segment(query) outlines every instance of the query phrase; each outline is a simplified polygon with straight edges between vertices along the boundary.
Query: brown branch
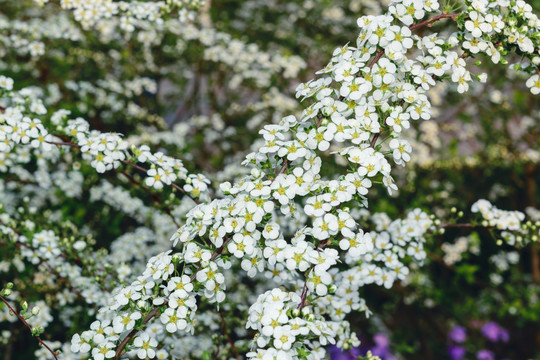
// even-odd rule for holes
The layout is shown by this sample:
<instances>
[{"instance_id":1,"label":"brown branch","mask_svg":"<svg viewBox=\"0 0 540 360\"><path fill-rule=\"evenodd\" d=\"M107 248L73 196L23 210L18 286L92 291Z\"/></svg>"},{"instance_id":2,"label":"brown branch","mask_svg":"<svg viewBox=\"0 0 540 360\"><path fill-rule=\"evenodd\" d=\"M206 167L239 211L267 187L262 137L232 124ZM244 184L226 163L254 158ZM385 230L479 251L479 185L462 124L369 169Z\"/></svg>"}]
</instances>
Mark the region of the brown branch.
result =
<instances>
[{"instance_id":1,"label":"brown branch","mask_svg":"<svg viewBox=\"0 0 540 360\"><path fill-rule=\"evenodd\" d=\"M315 265L311 265L311 267L306 271L305 275L306 281L305 281L301 296L301 300L299 305L297 310L301 311L306 304L305 302L307 295L307 285L308 277L310 273L313 269ZM321 241L318 246L318 249L322 249L330 243L329 239L324 240L326 241Z\"/></svg>"},{"instance_id":2,"label":"brown branch","mask_svg":"<svg viewBox=\"0 0 540 360\"><path fill-rule=\"evenodd\" d=\"M80 148L80 145L76 144L72 142L61 142L47 141L45 142L52 145L61 146L68 146Z\"/></svg>"},{"instance_id":3,"label":"brown branch","mask_svg":"<svg viewBox=\"0 0 540 360\"><path fill-rule=\"evenodd\" d=\"M58 146L70 146L78 148L82 147L81 146L72 142L67 141L61 142L47 141L47 143ZM180 191L191 199L197 204L200 204L200 201L187 192L181 187L173 183L170 186ZM125 164L135 168L145 173L146 174L148 170L147 169L127 160L121 160L121 162ZM53 135L57 137L62 138L62 137L58 135Z\"/></svg>"},{"instance_id":4,"label":"brown branch","mask_svg":"<svg viewBox=\"0 0 540 360\"><path fill-rule=\"evenodd\" d=\"M285 172L289 164L289 161L286 159L285 159L282 167L276 176L276 177L281 174Z\"/></svg>"},{"instance_id":5,"label":"brown branch","mask_svg":"<svg viewBox=\"0 0 540 360\"><path fill-rule=\"evenodd\" d=\"M178 190L191 199L198 205L200 204L200 201L187 192L181 187L175 184L176 183L171 183L171 187ZM148 171L147 169L127 160L121 160L121 162L125 164L133 167L137 169L146 174Z\"/></svg>"},{"instance_id":6,"label":"brown branch","mask_svg":"<svg viewBox=\"0 0 540 360\"><path fill-rule=\"evenodd\" d=\"M133 329L123 340L118 347L115 354L114 359L115 360L119 359L119 357L123 354L122 352L132 338L137 334L139 330L135 329ZM159 315L159 309L158 307L154 307L147 315L144 319L142 323L143 325L147 324L150 320L158 315Z\"/></svg>"},{"instance_id":7,"label":"brown branch","mask_svg":"<svg viewBox=\"0 0 540 360\"><path fill-rule=\"evenodd\" d=\"M310 273L313 267L313 265L306 273L305 278L306 276L306 281L305 281L301 296L300 305L299 303L298 310L301 311L306 304L307 290L307 285L309 273Z\"/></svg>"},{"instance_id":8,"label":"brown branch","mask_svg":"<svg viewBox=\"0 0 540 360\"><path fill-rule=\"evenodd\" d=\"M483 226L471 224L469 223L453 224L447 223L440 226L438 227L441 228L480 228L484 228Z\"/></svg>"},{"instance_id":9,"label":"brown branch","mask_svg":"<svg viewBox=\"0 0 540 360\"><path fill-rule=\"evenodd\" d=\"M223 315L222 311L218 311L219 315L221 319L221 323L223 331L225 334L227 338L227 340L231 347L231 349L235 355L235 356L237 360L241 360L241 358L237 349L228 331L227 332L227 327L225 321L224 315ZM217 355L216 353L216 357L217 359Z\"/></svg>"},{"instance_id":10,"label":"brown branch","mask_svg":"<svg viewBox=\"0 0 540 360\"><path fill-rule=\"evenodd\" d=\"M527 164L525 167L525 173L526 177L525 181L525 185L528 201L528 205L535 207L536 190L536 186L535 168L533 164ZM540 258L538 244L534 242L531 246L531 270L533 283L538 284L540 283Z\"/></svg>"},{"instance_id":11,"label":"brown branch","mask_svg":"<svg viewBox=\"0 0 540 360\"><path fill-rule=\"evenodd\" d=\"M371 144L370 142L370 147L373 148L375 147L377 139L379 138L380 134L381 133L376 133L372 139Z\"/></svg>"},{"instance_id":12,"label":"brown branch","mask_svg":"<svg viewBox=\"0 0 540 360\"><path fill-rule=\"evenodd\" d=\"M0 300L2 300L10 310L13 313L22 321L25 326L29 328L32 333L32 326L28 323L24 317L17 312L1 294L0 296ZM36 337L41 345L45 347L53 356L56 360L58 360L58 358L56 352L51 349L40 337L41 336L36 336Z\"/></svg>"},{"instance_id":13,"label":"brown branch","mask_svg":"<svg viewBox=\"0 0 540 360\"><path fill-rule=\"evenodd\" d=\"M424 26L428 26L432 23L441 19L448 18L452 18L450 19L454 20L461 14L457 13L452 13L454 14L444 14L438 15L434 17L413 25L408 28L412 31Z\"/></svg>"},{"instance_id":14,"label":"brown branch","mask_svg":"<svg viewBox=\"0 0 540 360\"><path fill-rule=\"evenodd\" d=\"M411 25L409 28L412 32L413 31L424 26L427 26L438 20L446 18L450 18L454 20L460 15L459 13L456 13L452 14L442 14L426 20L416 24ZM376 56L375 57L371 62L369 65L370 70L378 60L384 55L385 51L384 49L378 51Z\"/></svg>"},{"instance_id":15,"label":"brown branch","mask_svg":"<svg viewBox=\"0 0 540 360\"><path fill-rule=\"evenodd\" d=\"M176 220L176 219L172 214L169 208L165 206L156 194L151 193L150 189L149 189L143 184L139 182L125 170L122 170L121 173L129 179L131 183L135 185L140 187L149 193L154 201L158 203L162 208L165 213L171 218L174 224L178 227L180 227L180 225Z\"/></svg>"},{"instance_id":16,"label":"brown branch","mask_svg":"<svg viewBox=\"0 0 540 360\"><path fill-rule=\"evenodd\" d=\"M384 50L380 50L375 57L371 62L369 65L369 68L372 69L372 68L377 61L382 57L385 52Z\"/></svg>"}]
</instances>

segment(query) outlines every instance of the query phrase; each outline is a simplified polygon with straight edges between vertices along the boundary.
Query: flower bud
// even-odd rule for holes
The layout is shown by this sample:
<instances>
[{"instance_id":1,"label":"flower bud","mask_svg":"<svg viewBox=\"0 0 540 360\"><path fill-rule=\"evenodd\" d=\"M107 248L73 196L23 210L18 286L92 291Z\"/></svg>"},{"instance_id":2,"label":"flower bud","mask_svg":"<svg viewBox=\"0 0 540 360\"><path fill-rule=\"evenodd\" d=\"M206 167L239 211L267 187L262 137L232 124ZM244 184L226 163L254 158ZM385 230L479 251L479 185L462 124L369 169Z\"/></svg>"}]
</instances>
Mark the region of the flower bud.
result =
<instances>
[{"instance_id":1,"label":"flower bud","mask_svg":"<svg viewBox=\"0 0 540 360\"><path fill-rule=\"evenodd\" d=\"M34 306L31 311L32 315L36 316L37 315L39 314L40 310L41 309L37 306Z\"/></svg>"},{"instance_id":2,"label":"flower bud","mask_svg":"<svg viewBox=\"0 0 540 360\"><path fill-rule=\"evenodd\" d=\"M73 244L73 248L78 251L82 251L86 246L86 243L84 241L80 240L78 241L77 241Z\"/></svg>"},{"instance_id":3,"label":"flower bud","mask_svg":"<svg viewBox=\"0 0 540 360\"><path fill-rule=\"evenodd\" d=\"M251 175L256 179L258 179L261 175L261 171L259 169L255 168L251 170Z\"/></svg>"},{"instance_id":4,"label":"flower bud","mask_svg":"<svg viewBox=\"0 0 540 360\"><path fill-rule=\"evenodd\" d=\"M139 300L137 303L137 307L140 309L146 309L147 305L147 302L143 300Z\"/></svg>"},{"instance_id":5,"label":"flower bud","mask_svg":"<svg viewBox=\"0 0 540 360\"><path fill-rule=\"evenodd\" d=\"M323 115L328 117L329 116L330 116L334 113L334 109L332 107L328 106L327 106L322 109L322 111Z\"/></svg>"},{"instance_id":6,"label":"flower bud","mask_svg":"<svg viewBox=\"0 0 540 360\"><path fill-rule=\"evenodd\" d=\"M232 187L231 183L227 181L228 182L221 183L220 185L220 189L224 194L228 194L230 191Z\"/></svg>"}]
</instances>

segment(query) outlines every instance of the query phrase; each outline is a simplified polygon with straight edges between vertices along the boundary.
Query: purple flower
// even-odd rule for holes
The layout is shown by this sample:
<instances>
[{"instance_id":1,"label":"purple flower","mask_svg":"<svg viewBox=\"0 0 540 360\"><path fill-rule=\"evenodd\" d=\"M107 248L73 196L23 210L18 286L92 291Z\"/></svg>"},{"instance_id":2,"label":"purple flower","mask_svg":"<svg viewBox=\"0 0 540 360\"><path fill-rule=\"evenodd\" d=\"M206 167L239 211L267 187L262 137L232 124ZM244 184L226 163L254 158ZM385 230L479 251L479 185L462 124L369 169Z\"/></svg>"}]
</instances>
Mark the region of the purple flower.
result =
<instances>
[{"instance_id":1,"label":"purple flower","mask_svg":"<svg viewBox=\"0 0 540 360\"><path fill-rule=\"evenodd\" d=\"M361 355L360 349L356 348L352 349L350 354L334 345L329 348L330 358L332 360L354 360L356 356ZM351 356L351 354L353 355L355 356Z\"/></svg>"},{"instance_id":2,"label":"purple flower","mask_svg":"<svg viewBox=\"0 0 540 360\"><path fill-rule=\"evenodd\" d=\"M456 326L450 331L449 335L450 339L458 343L463 343L466 339L467 338L466 334L466 330L464 327L460 326Z\"/></svg>"},{"instance_id":3,"label":"purple flower","mask_svg":"<svg viewBox=\"0 0 540 360\"><path fill-rule=\"evenodd\" d=\"M388 348L390 343L389 339L387 335L382 333L378 333L374 335L373 340L375 343L377 347Z\"/></svg>"},{"instance_id":4,"label":"purple flower","mask_svg":"<svg viewBox=\"0 0 540 360\"><path fill-rule=\"evenodd\" d=\"M376 345L370 349L372 351L373 355L378 356L385 360L395 360L395 357L391 353L389 349L390 342L389 338L386 334L378 333L374 335L373 339Z\"/></svg>"},{"instance_id":5,"label":"purple flower","mask_svg":"<svg viewBox=\"0 0 540 360\"><path fill-rule=\"evenodd\" d=\"M495 360L494 353L488 350L484 349L477 352L477 359L480 360Z\"/></svg>"},{"instance_id":6,"label":"purple flower","mask_svg":"<svg viewBox=\"0 0 540 360\"><path fill-rule=\"evenodd\" d=\"M452 360L461 360L464 358L466 351L466 350L463 346L459 346L453 345L449 347L449 354Z\"/></svg>"},{"instance_id":7,"label":"purple flower","mask_svg":"<svg viewBox=\"0 0 540 360\"><path fill-rule=\"evenodd\" d=\"M506 342L509 340L509 334L507 330L501 327L496 323L492 321L485 323L482 327L481 331L484 336L489 340L493 342L501 341Z\"/></svg>"},{"instance_id":8,"label":"purple flower","mask_svg":"<svg viewBox=\"0 0 540 360\"><path fill-rule=\"evenodd\" d=\"M499 329L499 340L500 340L506 343L507 342L509 341L509 332L505 329L501 327Z\"/></svg>"}]
</instances>

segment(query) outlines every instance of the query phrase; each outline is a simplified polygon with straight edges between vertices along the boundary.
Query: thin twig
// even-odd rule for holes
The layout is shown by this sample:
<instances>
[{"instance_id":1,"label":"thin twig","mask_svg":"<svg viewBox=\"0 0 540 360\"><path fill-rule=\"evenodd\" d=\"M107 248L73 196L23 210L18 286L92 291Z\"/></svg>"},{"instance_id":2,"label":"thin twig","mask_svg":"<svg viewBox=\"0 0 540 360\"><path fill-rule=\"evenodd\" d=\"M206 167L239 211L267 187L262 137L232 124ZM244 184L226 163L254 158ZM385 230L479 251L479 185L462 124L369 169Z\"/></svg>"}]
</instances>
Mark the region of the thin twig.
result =
<instances>
[{"instance_id":1,"label":"thin twig","mask_svg":"<svg viewBox=\"0 0 540 360\"><path fill-rule=\"evenodd\" d=\"M219 317L220 315L223 330L227 338L227 340L231 347L231 349L235 355L235 356L237 360L241 360L241 358L237 349L228 331L227 330L224 316L222 312L223 311L219 311ZM217 353L216 356L217 358Z\"/></svg>"},{"instance_id":2,"label":"thin twig","mask_svg":"<svg viewBox=\"0 0 540 360\"><path fill-rule=\"evenodd\" d=\"M408 28L412 31L424 26L429 25L434 22L444 18L450 18L454 20L461 14L457 13L454 13L452 14L444 14L438 15L434 17L413 25Z\"/></svg>"},{"instance_id":3,"label":"thin twig","mask_svg":"<svg viewBox=\"0 0 540 360\"><path fill-rule=\"evenodd\" d=\"M375 147L377 139L379 138L380 134L381 133L376 133L373 138L370 144L370 147L373 148Z\"/></svg>"},{"instance_id":4,"label":"thin twig","mask_svg":"<svg viewBox=\"0 0 540 360\"><path fill-rule=\"evenodd\" d=\"M124 349L130 340L138 333L138 329L133 329L123 340L118 347L115 354L114 359L115 360L119 359L119 358L122 354L123 349ZM143 325L147 324L150 320L158 315L159 315L159 309L158 307L154 307L147 315L144 319L142 323Z\"/></svg>"},{"instance_id":5,"label":"thin twig","mask_svg":"<svg viewBox=\"0 0 540 360\"><path fill-rule=\"evenodd\" d=\"M178 190L191 199L198 205L200 204L200 201L187 192L181 187L175 184L176 183L171 183L170 186ZM145 173L145 175L148 171L147 169L127 160L121 160L121 162L125 164L133 167Z\"/></svg>"},{"instance_id":6,"label":"thin twig","mask_svg":"<svg viewBox=\"0 0 540 360\"><path fill-rule=\"evenodd\" d=\"M70 146L78 148L82 147L81 146L77 144L72 142L66 141L61 142L47 141L48 144L59 146ZM181 187L173 183L170 186L178 190L191 199L197 204L200 204L200 201L187 192ZM148 171L147 169L134 163L127 160L121 160L121 162L125 164L135 168L145 173L145 175ZM57 135L54 136L62 138L61 137Z\"/></svg>"},{"instance_id":7,"label":"thin twig","mask_svg":"<svg viewBox=\"0 0 540 360\"><path fill-rule=\"evenodd\" d=\"M122 170L121 173L129 179L131 183L135 185L140 187L149 193L154 201L158 203L161 207L162 205L162 210L171 218L174 224L178 227L180 227L180 225L172 214L169 208L164 205L157 195L152 193L145 185L139 182L125 170Z\"/></svg>"},{"instance_id":8,"label":"thin twig","mask_svg":"<svg viewBox=\"0 0 540 360\"><path fill-rule=\"evenodd\" d=\"M30 331L32 331L32 327L26 320L26 319L15 310L4 297L0 295L0 300L2 300L10 310L13 313L22 321L24 325L30 329ZM56 352L51 349L39 336L36 336L36 337L41 345L45 347L53 356L56 360L58 360L58 358Z\"/></svg>"}]
</instances>

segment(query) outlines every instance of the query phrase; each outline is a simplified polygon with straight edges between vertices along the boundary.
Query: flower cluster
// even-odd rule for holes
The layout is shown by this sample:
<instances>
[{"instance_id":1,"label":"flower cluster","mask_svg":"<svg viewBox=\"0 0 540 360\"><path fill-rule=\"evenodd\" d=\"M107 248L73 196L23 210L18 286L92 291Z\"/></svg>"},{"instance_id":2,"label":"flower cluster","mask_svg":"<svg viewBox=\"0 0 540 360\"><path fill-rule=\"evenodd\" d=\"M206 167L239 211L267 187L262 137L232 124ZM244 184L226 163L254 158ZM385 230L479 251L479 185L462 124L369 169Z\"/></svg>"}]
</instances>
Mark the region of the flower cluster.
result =
<instances>
[{"instance_id":1,"label":"flower cluster","mask_svg":"<svg viewBox=\"0 0 540 360\"><path fill-rule=\"evenodd\" d=\"M500 231L503 238L509 245L523 245L523 243L529 240L536 241L540 233L535 224L525 221L526 218L524 213L520 211L510 211L498 209L488 201L484 199L480 199L472 205L471 210L474 213L479 213L482 217L482 224L487 227L487 226L495 228Z\"/></svg>"},{"instance_id":2,"label":"flower cluster","mask_svg":"<svg viewBox=\"0 0 540 360\"><path fill-rule=\"evenodd\" d=\"M484 323L477 320L471 320L470 323L472 330L479 330L481 334L484 337L492 343L501 342L508 342L510 336L508 331L494 321L488 321ZM467 341L467 330L465 327L457 325L452 328L448 335L453 344L449 347L448 352L452 360L460 360L464 359L468 352L465 346ZM478 360L495 360L495 353L488 349L494 345L488 344L485 348L477 351L475 355ZM480 343L477 339L475 343Z\"/></svg>"},{"instance_id":3,"label":"flower cluster","mask_svg":"<svg viewBox=\"0 0 540 360\"><path fill-rule=\"evenodd\" d=\"M287 360L291 360L298 357L316 358L312 356L308 356L309 352L304 350L300 347L301 341L294 341L298 338L315 338L314 345L310 350L319 346L334 342L335 332L320 317L310 312L309 308L298 309L301 299L297 294L285 292L279 289L274 289L266 292L258 297L257 302L252 305L249 310L249 316L246 327L254 329L259 333L256 342L258 349L247 354L247 358L273 359L277 358Z\"/></svg>"},{"instance_id":4,"label":"flower cluster","mask_svg":"<svg viewBox=\"0 0 540 360\"><path fill-rule=\"evenodd\" d=\"M396 221L383 213L368 213L368 198L379 183L392 195L399 189L393 179L415 156L407 131L433 116L429 93L437 83L450 79L463 94L474 79L485 82L485 74L473 75L468 59L483 51L496 64L512 51L524 59L517 69L531 74L537 66L538 20L524 2L472 0L462 14L442 14L423 20L440 9L436 1L393 0L386 15L360 17L357 22L361 30L354 44L335 49L328 65L317 73L321 76L296 87L296 97L307 103L304 111L263 127L258 140L243 162L242 176L220 183L218 196L211 200L210 180L202 174L190 174L182 161L169 155L164 147L154 152L142 137L125 138L119 133L92 130L89 122L63 109L50 114L31 88L13 92L13 80L0 75L0 171L17 175L17 179L46 185L46 179L72 197L82 194L82 164L62 168L49 177L47 171L61 160L80 156L91 174L117 173L149 194L159 205L159 211L103 179L90 190L91 201L102 201L107 207L129 215L139 226L117 238L87 269L84 254L92 250L84 241L64 240L54 231L41 228L28 219L21 232L14 227L11 215L0 216L0 230L21 248L21 256L31 264L48 267L89 304L97 304L96 318L89 329L72 337L70 352L100 360L116 357L166 357L173 344L190 347L188 336L206 327L216 332L218 322L226 338L228 327L223 312L232 310L234 281L256 283L259 296L250 307L236 309L247 317L246 332L236 331L251 348L247 358L278 359L324 359L328 343L347 349L360 345L346 318L353 311L371 312L358 291L368 283L391 288L396 281L406 281L414 263L423 264L425 235L439 231L440 222L417 207ZM86 30L93 26L115 38L117 27L130 34L146 28L140 39L147 44L143 52L151 58L152 28L183 36L171 54L193 39L204 45L203 59L240 69L227 83L233 91L243 80L256 80L258 88L271 86L274 75L282 71L284 78L294 77L305 64L300 58L266 53L255 45L235 40L218 30L179 25L177 20L162 24L161 14L182 7L186 1L150 2L80 2L62 1L60 7L70 9ZM115 112L125 108L134 118L140 107L130 103L115 104L115 93L128 98L141 95L144 89L156 94L156 83L148 78L135 78L127 86L115 81L66 83L67 88L83 97L99 89L99 102ZM484 227L496 227L511 244L537 229L526 225L524 213L501 211L483 199L471 207L483 217ZM416 30L441 19L456 21L458 32L417 36ZM186 205L172 207L176 189L191 199ZM538 75L533 75L525 84L536 94ZM33 175L19 165L35 163L36 170ZM236 353L234 341L228 336L229 352ZM184 141L163 137L166 144ZM162 196L166 189L173 189L168 200ZM59 297L59 301L74 302L68 295ZM459 241L453 250L460 251L464 241ZM178 134L188 134L178 125ZM106 272L113 263L116 271Z\"/></svg>"},{"instance_id":5,"label":"flower cluster","mask_svg":"<svg viewBox=\"0 0 540 360\"><path fill-rule=\"evenodd\" d=\"M477 239L471 236L467 237L462 236L456 239L455 243L444 243L441 247L444 253L443 260L447 265L452 265L462 260L462 254L469 252L476 255L480 253L479 245Z\"/></svg>"},{"instance_id":6,"label":"flower cluster","mask_svg":"<svg viewBox=\"0 0 540 360\"><path fill-rule=\"evenodd\" d=\"M103 31L104 26L108 31L112 31L117 27L122 30L129 33L134 32L136 28L143 28L150 27L154 24L159 24L163 22L162 13L168 13L180 9L179 14L180 18L188 18L194 15L189 10L197 9L200 5L200 0L186 0L162 1L124 1L116 2L105 0L100 0L91 2L71 1L59 1L59 5L64 9L72 11L75 19L81 23L84 28L95 27ZM37 3L42 6L50 1L48 0L33 0Z\"/></svg>"},{"instance_id":7,"label":"flower cluster","mask_svg":"<svg viewBox=\"0 0 540 360\"><path fill-rule=\"evenodd\" d=\"M124 163L130 164L127 160L132 157L141 164L150 164L150 169L146 169L136 165L138 169L146 172L145 184L157 190L161 190L164 185L176 186L173 181L180 179L186 183L182 190L194 197L198 197L205 193L208 189L209 180L202 174L189 174L182 161L168 156L161 152L153 153L148 146L132 147L130 155L128 144L119 133L105 133L95 130L91 130L88 122L82 118L68 119L70 112L65 110L59 110L52 115L50 121L58 129L62 129L63 134L51 135L45 127L40 119L26 116L26 111L31 114L42 115L46 113L46 109L38 99L32 102L27 108L24 103L28 97L24 90L18 93L12 92L7 93L13 100L14 105L7 108L0 116L1 131L0 136L0 152L5 158L18 144L30 146L38 156L46 151L57 157L58 151L51 151L55 145L75 147L80 149L83 159L88 162L100 173L119 168ZM31 160L29 154L19 157L19 162L26 163ZM13 159L4 160L3 166L13 164ZM5 78L6 90L8 85L12 87L12 82ZM70 138L74 139L73 143L61 141Z\"/></svg>"}]
</instances>

